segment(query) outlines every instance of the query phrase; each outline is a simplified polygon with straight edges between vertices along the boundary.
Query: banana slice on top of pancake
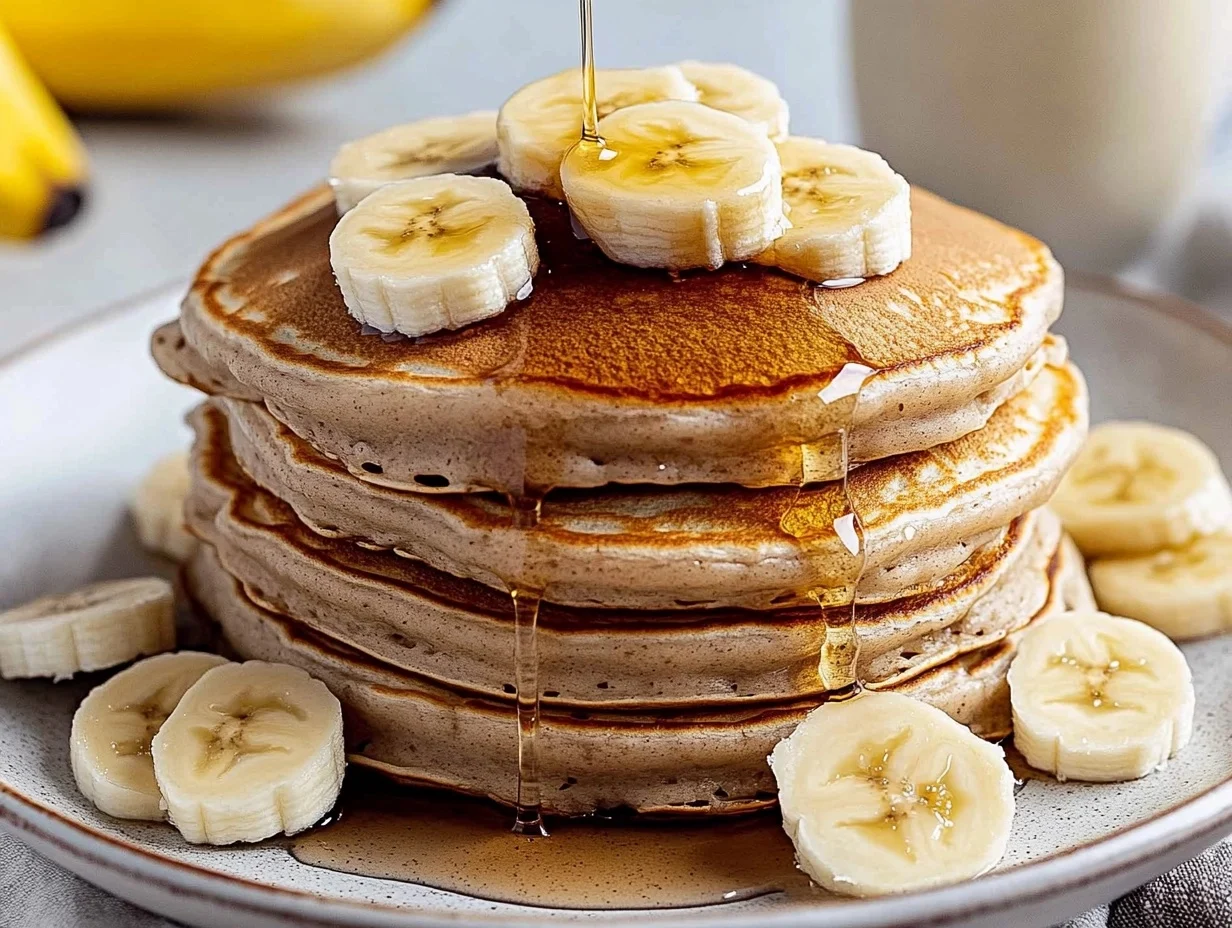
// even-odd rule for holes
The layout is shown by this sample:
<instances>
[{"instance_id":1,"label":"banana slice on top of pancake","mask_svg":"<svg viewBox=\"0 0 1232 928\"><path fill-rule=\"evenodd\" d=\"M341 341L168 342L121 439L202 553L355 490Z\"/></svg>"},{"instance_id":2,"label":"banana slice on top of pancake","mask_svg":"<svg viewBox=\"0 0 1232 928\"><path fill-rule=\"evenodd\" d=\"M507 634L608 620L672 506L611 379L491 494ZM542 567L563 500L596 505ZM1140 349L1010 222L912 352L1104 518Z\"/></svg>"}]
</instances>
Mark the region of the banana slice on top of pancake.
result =
<instances>
[{"instance_id":1,"label":"banana slice on top of pancake","mask_svg":"<svg viewBox=\"0 0 1232 928\"><path fill-rule=\"evenodd\" d=\"M786 137L788 131L789 113L788 106L773 81L732 63L715 63L690 60L677 64L688 81L696 87L699 95L698 101L706 105L741 117L757 126L776 142Z\"/></svg>"},{"instance_id":2,"label":"banana slice on top of pancake","mask_svg":"<svg viewBox=\"0 0 1232 928\"><path fill-rule=\"evenodd\" d=\"M259 841L280 833L293 834L311 826L333 807L341 787L345 768L341 706L325 685L299 668L283 664L250 661L223 664L207 671L187 690L151 742L155 777L171 822L190 843L224 844Z\"/></svg>"},{"instance_id":3,"label":"banana slice on top of pancake","mask_svg":"<svg viewBox=\"0 0 1232 928\"><path fill-rule=\"evenodd\" d=\"M1015 745L1030 765L1065 779L1105 782L1135 779L1159 768L1190 740L1195 700L1190 671L1183 654L1164 634L1139 621L1096 612L1069 612L1041 623L1024 634L1008 673Z\"/></svg>"},{"instance_id":4,"label":"banana slice on top of pancake","mask_svg":"<svg viewBox=\"0 0 1232 928\"><path fill-rule=\"evenodd\" d=\"M500 109L497 120L498 170L516 190L565 199L558 173L566 152L581 138L582 78L579 69L573 68L529 84L515 92ZM676 65L638 69L595 69L595 82L597 111L600 118L624 107L662 100L697 101L699 92Z\"/></svg>"},{"instance_id":5,"label":"banana slice on top of pancake","mask_svg":"<svg viewBox=\"0 0 1232 928\"><path fill-rule=\"evenodd\" d=\"M825 704L809 714L790 736L779 743L769 759L778 785L784 827L794 843L801 868L827 890L845 895L872 896L920 889L974 878L992 868L1005 853L1014 811L1014 780L1001 748L982 739L938 709L899 693L866 693L844 701Z\"/></svg>"},{"instance_id":6,"label":"banana slice on top of pancake","mask_svg":"<svg viewBox=\"0 0 1232 928\"><path fill-rule=\"evenodd\" d=\"M567 202L578 222L606 255L618 262L634 266L679 269L699 267L717 268L727 261L747 259L763 251L784 229L779 157L775 147L762 130L746 120L699 103L665 101L621 108L598 122L602 144L579 144L568 151L559 171Z\"/></svg>"},{"instance_id":7,"label":"banana slice on top of pancake","mask_svg":"<svg viewBox=\"0 0 1232 928\"><path fill-rule=\"evenodd\" d=\"M888 274L911 256L910 186L880 155L848 145L827 143L817 139L792 136L778 144L783 180L783 198L790 227L754 260L817 282Z\"/></svg>"},{"instance_id":8,"label":"banana slice on top of pancake","mask_svg":"<svg viewBox=\"0 0 1232 928\"><path fill-rule=\"evenodd\" d=\"M1181 430L1146 422L1109 422L1093 428L1080 455L1062 481L1051 505L1084 555L1090 557L1147 554L1166 548L1184 546L1194 539L1215 532L1232 523L1232 492L1213 452L1197 438Z\"/></svg>"},{"instance_id":9,"label":"banana slice on top of pancake","mask_svg":"<svg viewBox=\"0 0 1232 928\"><path fill-rule=\"evenodd\" d=\"M330 181L340 214L347 212L365 197L381 187L396 181L444 173L469 174L494 163L497 156L496 129L496 111L486 110L457 116L428 118L407 124L395 126L343 145L330 163Z\"/></svg>"},{"instance_id":10,"label":"banana slice on top of pancake","mask_svg":"<svg viewBox=\"0 0 1232 928\"><path fill-rule=\"evenodd\" d=\"M1225 530L1212 535L1202 536L1179 548L1170 548L1146 555L1100 559L1089 564L1089 576L1098 604L1106 611L1144 621L1175 640L1185 640L1232 630L1232 534Z\"/></svg>"},{"instance_id":11,"label":"banana slice on top of pancake","mask_svg":"<svg viewBox=\"0 0 1232 928\"><path fill-rule=\"evenodd\" d=\"M331 264L348 310L357 320L383 332L419 336L443 329L454 329L500 313L510 302L527 297L539 262L533 223L525 205L502 180L488 177L442 174L391 183L371 194L341 218L330 237Z\"/></svg>"}]
</instances>

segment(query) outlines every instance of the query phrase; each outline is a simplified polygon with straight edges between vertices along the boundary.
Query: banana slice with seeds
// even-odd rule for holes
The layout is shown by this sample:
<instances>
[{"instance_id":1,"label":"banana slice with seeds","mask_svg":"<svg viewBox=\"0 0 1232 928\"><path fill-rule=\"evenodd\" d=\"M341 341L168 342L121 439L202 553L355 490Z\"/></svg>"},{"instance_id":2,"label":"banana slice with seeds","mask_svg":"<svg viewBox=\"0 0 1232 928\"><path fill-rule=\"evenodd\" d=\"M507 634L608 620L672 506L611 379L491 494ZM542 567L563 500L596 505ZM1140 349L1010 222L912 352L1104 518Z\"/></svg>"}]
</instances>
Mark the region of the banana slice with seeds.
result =
<instances>
[{"instance_id":1,"label":"banana slice with seeds","mask_svg":"<svg viewBox=\"0 0 1232 928\"><path fill-rule=\"evenodd\" d=\"M68 678L79 672L108 668L140 656L169 650L175 647L173 592L170 584L158 577L95 583L68 594L46 596L0 614L0 676L6 679L36 677Z\"/></svg>"},{"instance_id":2,"label":"banana slice with seeds","mask_svg":"<svg viewBox=\"0 0 1232 928\"><path fill-rule=\"evenodd\" d=\"M1108 422L1093 428L1080 455L1061 483L1050 504L1086 557L1151 553L1167 547L1177 547L1232 524L1232 493L1213 452L1195 437L1181 430L1146 422Z\"/></svg>"},{"instance_id":3,"label":"banana slice with seeds","mask_svg":"<svg viewBox=\"0 0 1232 928\"><path fill-rule=\"evenodd\" d=\"M787 136L789 117L788 106L773 81L732 63L713 63L690 60L681 62L678 66L686 79L696 87L699 95L698 102L737 115L758 126L774 141L780 141Z\"/></svg>"},{"instance_id":4,"label":"banana slice with seeds","mask_svg":"<svg viewBox=\"0 0 1232 928\"><path fill-rule=\"evenodd\" d=\"M253 661L220 665L206 672L185 694L152 740L153 769L170 821L189 842L221 845L262 840L279 833L293 834L314 825L334 805L342 784L345 765L341 705L325 686L298 667Z\"/></svg>"},{"instance_id":5,"label":"banana slice with seeds","mask_svg":"<svg viewBox=\"0 0 1232 928\"><path fill-rule=\"evenodd\" d=\"M196 548L197 541L187 530L184 517L184 503L190 489L190 480L187 451L181 451L160 459L148 472L135 492L130 508L138 540L144 548L179 562L185 562Z\"/></svg>"},{"instance_id":6,"label":"banana slice with seeds","mask_svg":"<svg viewBox=\"0 0 1232 928\"><path fill-rule=\"evenodd\" d=\"M1220 633L1232 629L1232 534L1225 531L1195 539L1183 547L1134 557L1101 559L1090 564L1089 575L1099 606L1106 611L1146 622L1174 640L1182 640Z\"/></svg>"},{"instance_id":7,"label":"banana slice with seeds","mask_svg":"<svg viewBox=\"0 0 1232 928\"><path fill-rule=\"evenodd\" d=\"M1005 853L1014 811L1014 779L1001 748L982 740L938 709L900 694L868 692L846 701L825 704L808 715L791 736L778 743L769 760L778 784L785 830L794 842L801 868L827 890L845 895L872 896L925 888L972 878L992 868Z\"/></svg>"},{"instance_id":8,"label":"banana slice with seeds","mask_svg":"<svg viewBox=\"0 0 1232 928\"><path fill-rule=\"evenodd\" d=\"M598 123L603 145L579 145L570 150L560 168L568 205L588 235L613 260L634 266L679 269L697 267L717 268L727 261L746 259L764 250L782 231L784 223L779 162L773 143L755 126L738 117L697 103L668 101L621 108Z\"/></svg>"},{"instance_id":9,"label":"banana slice with seeds","mask_svg":"<svg viewBox=\"0 0 1232 928\"><path fill-rule=\"evenodd\" d=\"M151 741L184 693L207 671L228 661L215 654L186 651L147 658L120 672L90 691L74 714L70 742L70 760L76 782L82 794L104 813L119 818L157 821L165 819L151 757Z\"/></svg>"},{"instance_id":10,"label":"banana slice with seeds","mask_svg":"<svg viewBox=\"0 0 1232 928\"><path fill-rule=\"evenodd\" d=\"M450 117L436 117L393 127L343 145L330 164L330 181L340 214L346 213L365 197L381 187L396 181L444 173L467 174L478 171L494 163L497 156L496 131L496 111L488 110Z\"/></svg>"},{"instance_id":11,"label":"banana slice with seeds","mask_svg":"<svg viewBox=\"0 0 1232 928\"><path fill-rule=\"evenodd\" d=\"M503 181L494 178L444 174L392 183L371 194L341 218L330 237L331 264L351 316L383 332L419 336L443 329L455 329L502 312L510 302L527 297L539 263L533 225L526 206Z\"/></svg>"},{"instance_id":12,"label":"banana slice with seeds","mask_svg":"<svg viewBox=\"0 0 1232 928\"><path fill-rule=\"evenodd\" d=\"M1136 779L1161 766L1190 740L1195 696L1189 668L1181 651L1163 634L1141 622L1097 612L1071 612L1052 618L1025 633L1008 673L1014 729L1014 743L1030 765L1065 779L1106 782Z\"/></svg>"},{"instance_id":13,"label":"banana slice with seeds","mask_svg":"<svg viewBox=\"0 0 1232 928\"><path fill-rule=\"evenodd\" d=\"M559 199L565 199L558 171L566 152L579 140L581 132L581 72L575 67L527 85L512 95L500 109L497 120L498 170L517 191L539 193ZM670 65L643 69L595 69L597 111L600 119L623 107L662 100L697 101L698 91L685 77L679 67Z\"/></svg>"},{"instance_id":14,"label":"banana slice with seeds","mask_svg":"<svg viewBox=\"0 0 1232 928\"><path fill-rule=\"evenodd\" d=\"M878 155L849 145L833 144L810 138L790 137L778 144L783 176L783 197L791 227L755 260L817 282L888 274L911 256L910 185Z\"/></svg>"}]
</instances>

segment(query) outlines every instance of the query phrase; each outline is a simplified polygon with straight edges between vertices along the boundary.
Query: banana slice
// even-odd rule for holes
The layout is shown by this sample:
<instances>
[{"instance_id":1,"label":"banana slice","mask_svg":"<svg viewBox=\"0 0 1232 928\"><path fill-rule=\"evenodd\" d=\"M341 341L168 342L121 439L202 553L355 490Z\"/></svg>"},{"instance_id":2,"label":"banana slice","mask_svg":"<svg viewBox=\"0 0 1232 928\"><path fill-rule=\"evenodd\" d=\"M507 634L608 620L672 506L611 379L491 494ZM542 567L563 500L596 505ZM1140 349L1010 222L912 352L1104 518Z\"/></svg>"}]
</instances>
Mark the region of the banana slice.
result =
<instances>
[{"instance_id":1,"label":"banana slice","mask_svg":"<svg viewBox=\"0 0 1232 928\"><path fill-rule=\"evenodd\" d=\"M1099 606L1110 613L1127 616L1148 623L1174 640L1185 640L1232 630L1232 533L1220 532L1198 538L1183 547L1135 557L1101 559L1090 564L1089 575Z\"/></svg>"},{"instance_id":2,"label":"banana slice","mask_svg":"<svg viewBox=\"0 0 1232 928\"><path fill-rule=\"evenodd\" d=\"M785 829L796 847L800 867L827 890L845 895L872 896L918 889L970 879L994 867L1005 852L1014 810L1014 779L1000 747L984 741L938 709L900 694L868 692L846 701L825 704L808 715L791 736L778 743L769 760L777 781Z\"/></svg>"},{"instance_id":3,"label":"banana slice","mask_svg":"<svg viewBox=\"0 0 1232 928\"><path fill-rule=\"evenodd\" d=\"M1163 634L1141 622L1097 612L1071 612L1052 618L1028 631L1020 641L1008 674L1014 729L1014 743L1030 765L1064 779L1106 782L1136 779L1161 766L1188 742L1192 729L1194 694L1189 667L1181 651Z\"/></svg>"},{"instance_id":4,"label":"banana slice","mask_svg":"<svg viewBox=\"0 0 1232 928\"><path fill-rule=\"evenodd\" d=\"M451 117L436 117L393 127L343 145L330 164L330 184L333 189L339 213L344 214L377 189L395 181L444 173L469 174L495 163L497 155L496 132L496 111L487 110Z\"/></svg>"},{"instance_id":5,"label":"banana slice","mask_svg":"<svg viewBox=\"0 0 1232 928\"><path fill-rule=\"evenodd\" d=\"M187 452L183 451L162 458L148 472L135 492L130 508L139 541L144 548L183 563L192 555L197 543L185 526L183 511L190 484Z\"/></svg>"},{"instance_id":6,"label":"banana slice","mask_svg":"<svg viewBox=\"0 0 1232 928\"><path fill-rule=\"evenodd\" d=\"M345 764L341 706L325 686L301 669L282 664L249 661L242 664L230 663L210 669L188 690L152 740L153 770L170 820L188 842L220 845L263 840L279 833L293 834L311 826L333 807L342 784Z\"/></svg>"},{"instance_id":7,"label":"banana slice","mask_svg":"<svg viewBox=\"0 0 1232 928\"><path fill-rule=\"evenodd\" d=\"M710 63L690 60L681 62L678 66L687 80L697 88L699 102L741 117L761 128L775 142L787 137L789 116L788 106L773 81L732 63Z\"/></svg>"},{"instance_id":8,"label":"banana slice","mask_svg":"<svg viewBox=\"0 0 1232 928\"><path fill-rule=\"evenodd\" d=\"M340 220L330 237L331 264L351 316L383 332L419 336L443 329L455 329L502 312L510 302L528 296L539 261L533 223L525 205L504 182L494 178L444 174L390 183L367 197Z\"/></svg>"},{"instance_id":9,"label":"banana slice","mask_svg":"<svg viewBox=\"0 0 1232 928\"><path fill-rule=\"evenodd\" d=\"M82 794L104 813L118 818L160 821L165 818L151 758L151 740L187 690L208 670L228 661L214 654L187 651L145 658L91 690L74 714L70 742L70 760L76 782Z\"/></svg>"},{"instance_id":10,"label":"banana slice","mask_svg":"<svg viewBox=\"0 0 1232 928\"><path fill-rule=\"evenodd\" d=\"M559 199L565 199L558 172L566 152L581 138L581 72L574 68L524 86L508 99L499 111L497 120L498 170L517 191L539 193ZM697 101L698 91L685 77L679 67L670 65L643 69L595 69L596 109L601 118L623 107L662 100Z\"/></svg>"},{"instance_id":11,"label":"banana slice","mask_svg":"<svg viewBox=\"0 0 1232 928\"><path fill-rule=\"evenodd\" d=\"M68 594L46 596L0 614L0 676L6 679L36 677L68 678L79 672L108 668L140 656L170 650L176 645L172 585L157 577L95 583Z\"/></svg>"},{"instance_id":12,"label":"banana slice","mask_svg":"<svg viewBox=\"0 0 1232 928\"><path fill-rule=\"evenodd\" d=\"M1181 430L1146 422L1108 422L1093 429L1080 455L1061 483L1050 504L1086 557L1152 553L1166 547L1179 547L1232 523L1232 493L1213 452L1195 437Z\"/></svg>"},{"instance_id":13,"label":"banana slice","mask_svg":"<svg viewBox=\"0 0 1232 928\"><path fill-rule=\"evenodd\" d=\"M631 106L617 111L598 122L603 145L579 145L570 150L561 166L561 179L570 209L592 240L614 261L635 266L671 268L720 267L725 261L746 259L764 250L782 231L784 223L779 161L774 145L758 128L740 118L697 103L670 101Z\"/></svg>"},{"instance_id":14,"label":"banana slice","mask_svg":"<svg viewBox=\"0 0 1232 928\"><path fill-rule=\"evenodd\" d=\"M783 197L791 227L755 260L814 281L860 278L888 273L911 256L910 185L878 155L852 146L793 136L778 144L783 176Z\"/></svg>"}]
</instances>

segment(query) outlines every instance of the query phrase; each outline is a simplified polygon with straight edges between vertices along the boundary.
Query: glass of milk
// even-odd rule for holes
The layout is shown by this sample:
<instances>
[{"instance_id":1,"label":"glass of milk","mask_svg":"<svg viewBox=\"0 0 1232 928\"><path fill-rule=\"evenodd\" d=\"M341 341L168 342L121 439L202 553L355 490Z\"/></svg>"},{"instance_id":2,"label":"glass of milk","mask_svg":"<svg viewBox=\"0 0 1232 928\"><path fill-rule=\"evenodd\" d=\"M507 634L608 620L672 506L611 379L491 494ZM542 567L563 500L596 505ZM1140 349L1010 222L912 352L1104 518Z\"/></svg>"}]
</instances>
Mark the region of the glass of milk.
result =
<instances>
[{"instance_id":1,"label":"glass of milk","mask_svg":"<svg viewBox=\"0 0 1232 928\"><path fill-rule=\"evenodd\" d=\"M1049 243L1063 264L1113 271L1136 257L1199 173L1223 66L1232 58L1228 29L1231 0L850 0L851 36L856 90L865 146L878 151L911 181L1028 230Z\"/></svg>"}]
</instances>

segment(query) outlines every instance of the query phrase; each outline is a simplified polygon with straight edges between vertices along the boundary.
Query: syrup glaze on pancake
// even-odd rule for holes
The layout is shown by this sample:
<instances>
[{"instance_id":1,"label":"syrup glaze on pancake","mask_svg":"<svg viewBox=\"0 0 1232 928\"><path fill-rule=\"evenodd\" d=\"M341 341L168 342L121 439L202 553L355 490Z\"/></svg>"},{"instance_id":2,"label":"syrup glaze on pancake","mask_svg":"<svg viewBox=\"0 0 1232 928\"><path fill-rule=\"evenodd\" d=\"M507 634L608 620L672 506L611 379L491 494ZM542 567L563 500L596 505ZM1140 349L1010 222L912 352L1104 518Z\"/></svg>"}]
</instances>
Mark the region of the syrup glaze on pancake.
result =
<instances>
[{"instance_id":1,"label":"syrup glaze on pancake","mask_svg":"<svg viewBox=\"0 0 1232 928\"><path fill-rule=\"evenodd\" d=\"M817 393L849 362L875 369L860 392L853 441L860 448L862 425L902 425L899 440L885 433L871 444L878 455L929 446L979 427L996 403L1021 385L1021 372L1038 353L1061 306L1061 272L1042 243L919 190L914 196L914 259L893 273L845 290L827 290L769 268L738 265L678 276L616 265L573 234L563 205L531 198L542 262L532 295L496 317L454 332L391 341L365 334L346 310L331 275L327 239L336 218L328 190L310 194L222 246L204 265L184 305L180 327L200 361L182 365L186 377L237 382L233 395L259 395L277 417L366 480L414 489L523 491L525 486L598 486L608 483L735 482L750 486L798 483L839 472L837 432L853 427L850 404L822 402Z\"/></svg>"},{"instance_id":2,"label":"syrup glaze on pancake","mask_svg":"<svg viewBox=\"0 0 1232 928\"><path fill-rule=\"evenodd\" d=\"M844 290L823 290L771 268L741 264L679 276L615 264L572 233L566 207L554 201L528 197L542 263L532 295L494 318L455 332L441 332L405 342L362 335L333 281L326 241L337 219L329 191L312 192L299 202L303 217L250 240L243 254L212 281L209 264L196 289L203 311L282 361L349 377L406 382L483 381L511 365L510 382L661 403L678 403L825 386L846 362L861 362L881 371L979 350L1024 322L1020 300L1046 286L1056 272L1046 247L1028 236L918 190L913 193L913 258L893 273Z\"/></svg>"}]
</instances>

